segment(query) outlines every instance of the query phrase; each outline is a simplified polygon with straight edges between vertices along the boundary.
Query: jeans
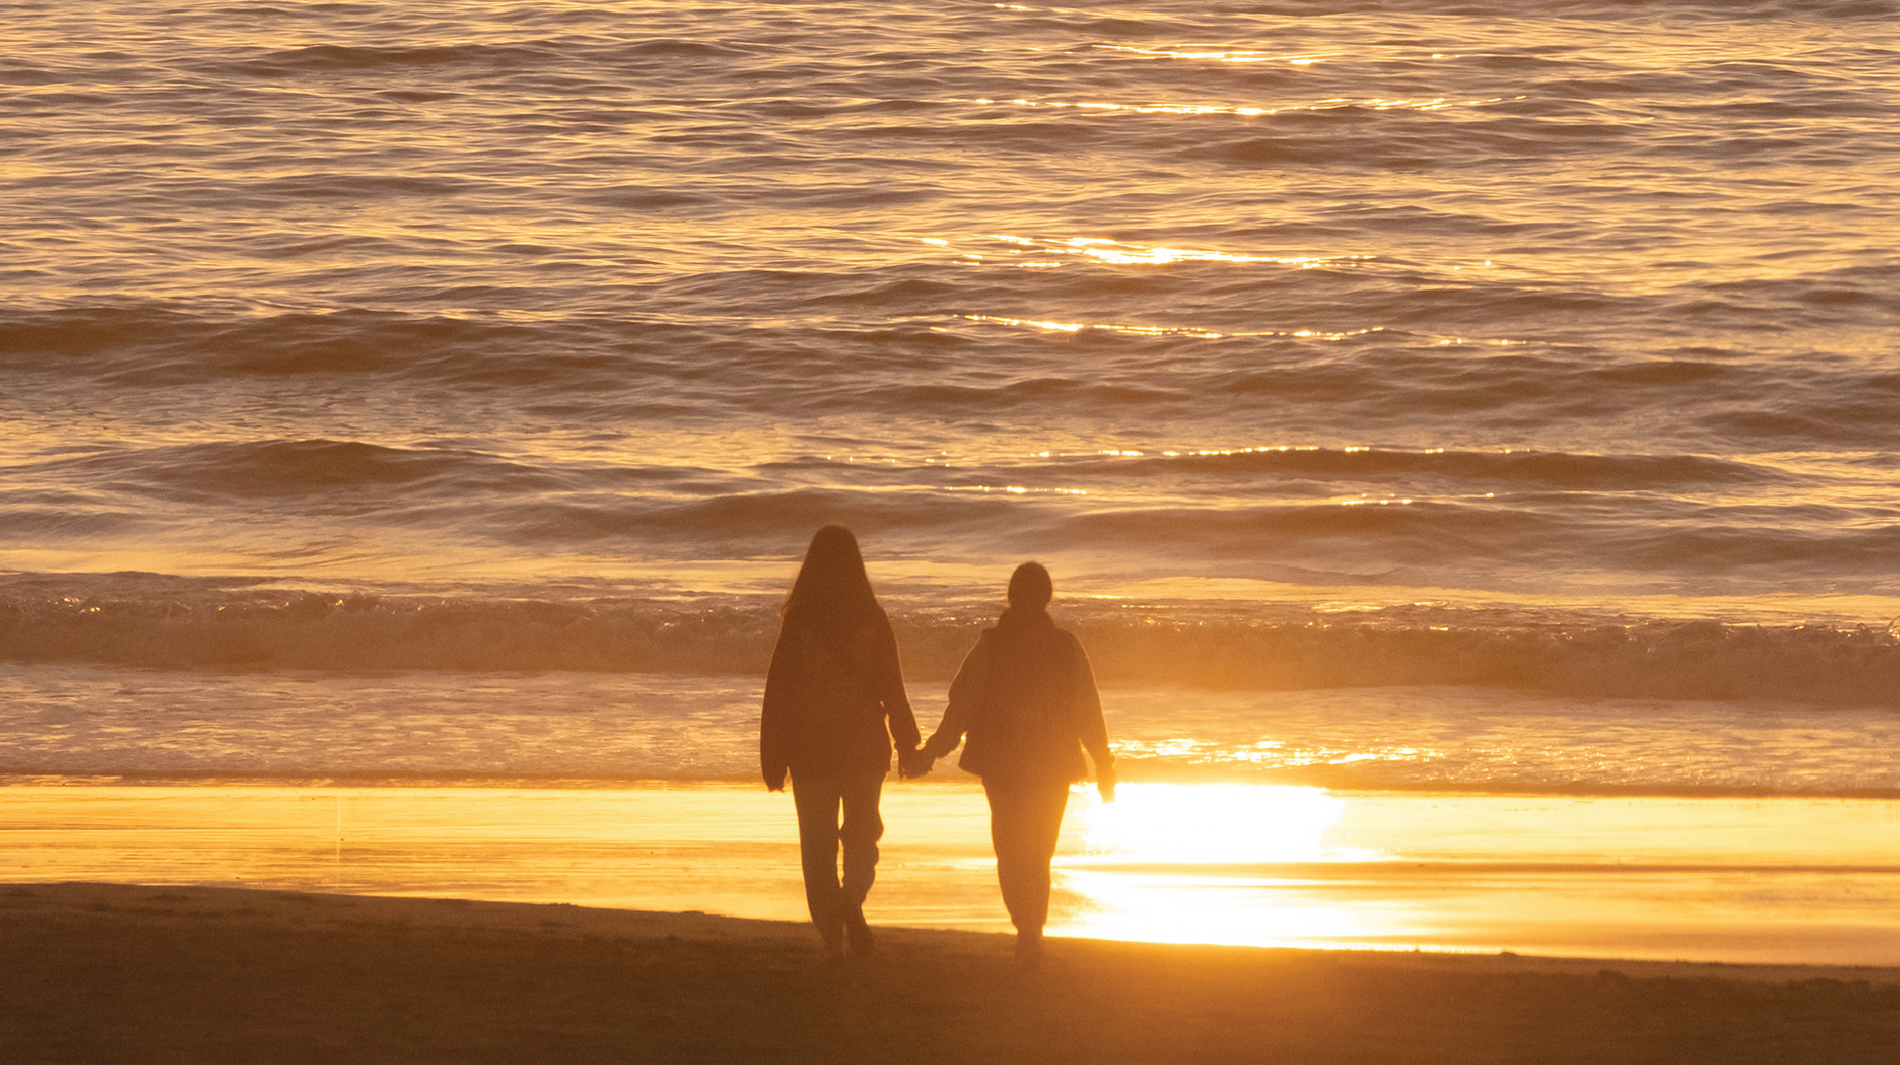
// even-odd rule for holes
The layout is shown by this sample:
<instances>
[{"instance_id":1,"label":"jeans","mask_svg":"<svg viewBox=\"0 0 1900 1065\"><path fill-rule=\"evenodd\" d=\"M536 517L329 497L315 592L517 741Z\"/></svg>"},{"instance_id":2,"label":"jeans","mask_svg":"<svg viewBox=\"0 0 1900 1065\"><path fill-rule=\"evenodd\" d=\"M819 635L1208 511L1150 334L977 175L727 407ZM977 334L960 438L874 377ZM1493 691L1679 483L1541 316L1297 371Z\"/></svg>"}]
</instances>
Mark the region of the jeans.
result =
<instances>
[{"instance_id":1,"label":"jeans","mask_svg":"<svg viewBox=\"0 0 1900 1065\"><path fill-rule=\"evenodd\" d=\"M846 909L861 908L874 881L879 852L877 843L885 830L878 809L885 772L830 776L801 776L794 767L791 784L798 817L805 891L812 921L828 944L840 943ZM839 879L839 857L842 849L843 881Z\"/></svg>"},{"instance_id":2,"label":"jeans","mask_svg":"<svg viewBox=\"0 0 1900 1065\"><path fill-rule=\"evenodd\" d=\"M1038 937L1047 920L1051 881L1050 866L1061 828L1069 794L1068 782L1003 782L986 778L982 781L991 812L992 839L997 859L997 874L1006 907L1019 934Z\"/></svg>"}]
</instances>

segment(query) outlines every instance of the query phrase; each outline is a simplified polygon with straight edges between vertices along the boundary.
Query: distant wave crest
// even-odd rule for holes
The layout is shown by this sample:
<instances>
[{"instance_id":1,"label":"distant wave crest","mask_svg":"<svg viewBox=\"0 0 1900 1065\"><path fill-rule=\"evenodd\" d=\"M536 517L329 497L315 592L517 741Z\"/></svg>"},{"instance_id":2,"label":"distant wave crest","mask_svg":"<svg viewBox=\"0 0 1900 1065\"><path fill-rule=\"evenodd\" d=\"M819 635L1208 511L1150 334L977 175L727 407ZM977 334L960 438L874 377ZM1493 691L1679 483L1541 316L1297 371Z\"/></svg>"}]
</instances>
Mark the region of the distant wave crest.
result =
<instances>
[{"instance_id":1,"label":"distant wave crest","mask_svg":"<svg viewBox=\"0 0 1900 1065\"><path fill-rule=\"evenodd\" d=\"M1099 676L1107 683L1172 684L1210 689L1294 690L1399 685L1461 685L1601 696L1784 701L1900 707L1900 643L1883 628L1737 625L1704 620L1576 618L1535 624L1453 613L1424 618L1311 614L1272 622L1088 615L1071 623L1088 647ZM130 593L77 595L18 587L0 598L0 658L18 662L88 662L161 668L510 671L562 670L670 674L762 676L776 635L777 617L768 605L693 605L635 600L560 600L392 596L233 588L212 591L185 583ZM908 676L917 681L947 681L988 619L901 612L895 618Z\"/></svg>"}]
</instances>

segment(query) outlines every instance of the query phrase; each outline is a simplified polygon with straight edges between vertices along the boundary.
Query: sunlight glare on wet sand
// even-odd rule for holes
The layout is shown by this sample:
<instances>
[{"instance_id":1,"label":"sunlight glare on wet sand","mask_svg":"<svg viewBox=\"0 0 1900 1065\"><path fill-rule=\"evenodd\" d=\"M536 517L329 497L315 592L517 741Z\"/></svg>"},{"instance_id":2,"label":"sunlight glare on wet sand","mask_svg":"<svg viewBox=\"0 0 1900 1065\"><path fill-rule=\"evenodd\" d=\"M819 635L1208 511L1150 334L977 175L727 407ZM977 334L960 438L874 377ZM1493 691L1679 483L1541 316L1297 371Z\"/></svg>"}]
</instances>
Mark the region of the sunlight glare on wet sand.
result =
<instances>
[{"instance_id":1,"label":"sunlight glare on wet sand","mask_svg":"<svg viewBox=\"0 0 1900 1065\"><path fill-rule=\"evenodd\" d=\"M1889 801L1796 798L1752 799L1328 792L1300 787L1131 785L1113 807L1078 793L1081 844L1058 854L1061 933L1108 938L1269 946L1423 949L1764 962L1900 963L1899 805Z\"/></svg>"},{"instance_id":2,"label":"sunlight glare on wet sand","mask_svg":"<svg viewBox=\"0 0 1900 1065\"><path fill-rule=\"evenodd\" d=\"M1115 804L1098 802L1091 791L1079 795L1084 855L1062 860L1061 887L1085 901L1064 929L1072 934L1166 942L1231 942L1278 945L1363 937L1366 933L1346 907L1250 903L1274 882L1223 875L1155 875L1114 867L1121 864L1158 867L1181 865L1201 867L1318 861L1346 856L1327 849L1326 835L1344 816L1346 802L1317 788L1159 784L1123 786Z\"/></svg>"},{"instance_id":3,"label":"sunlight glare on wet sand","mask_svg":"<svg viewBox=\"0 0 1900 1065\"><path fill-rule=\"evenodd\" d=\"M1051 935L1246 945L1441 950L1780 963L1900 964L1900 805L1890 801L1789 798L1759 800L1329 792L1300 786L1124 784L1118 804L1102 805L1090 787L1076 789L1056 859ZM569 903L795 920L805 917L791 799L742 785L571 787L16 786L0 788L7 816L0 880L222 884L276 889ZM947 782L885 788L883 857L869 909L876 923L1008 931L994 879L986 805L977 786Z\"/></svg>"},{"instance_id":4,"label":"sunlight glare on wet sand","mask_svg":"<svg viewBox=\"0 0 1900 1065\"><path fill-rule=\"evenodd\" d=\"M1317 788L1239 785L1179 785L1151 784L1124 786L1115 804L1094 802L1084 793L1081 814L1087 856L1126 857L1149 861L1208 863L1310 861L1322 859L1326 834L1344 816L1346 802Z\"/></svg>"}]
</instances>

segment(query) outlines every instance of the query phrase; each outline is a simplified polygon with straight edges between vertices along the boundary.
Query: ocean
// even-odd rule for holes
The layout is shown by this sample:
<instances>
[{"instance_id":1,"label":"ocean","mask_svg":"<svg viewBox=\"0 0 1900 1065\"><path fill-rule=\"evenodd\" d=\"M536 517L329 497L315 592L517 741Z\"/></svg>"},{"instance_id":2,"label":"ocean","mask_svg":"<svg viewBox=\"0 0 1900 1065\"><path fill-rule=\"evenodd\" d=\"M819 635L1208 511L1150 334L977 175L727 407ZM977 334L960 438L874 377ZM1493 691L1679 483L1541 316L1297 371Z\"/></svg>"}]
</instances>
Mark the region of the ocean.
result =
<instances>
[{"instance_id":1,"label":"ocean","mask_svg":"<svg viewBox=\"0 0 1900 1065\"><path fill-rule=\"evenodd\" d=\"M83 5L9 4L0 100L0 775L17 784L323 783L551 787L752 781L758 693L782 598L813 529L837 521L859 534L926 728L1016 563L1035 557L1054 573L1057 617L1089 647L1128 781L1503 795L1900 799L1900 251L1900 3L1564 0L1532 6L1410 0L1154 1L1140 4L499 2Z\"/></svg>"}]
</instances>

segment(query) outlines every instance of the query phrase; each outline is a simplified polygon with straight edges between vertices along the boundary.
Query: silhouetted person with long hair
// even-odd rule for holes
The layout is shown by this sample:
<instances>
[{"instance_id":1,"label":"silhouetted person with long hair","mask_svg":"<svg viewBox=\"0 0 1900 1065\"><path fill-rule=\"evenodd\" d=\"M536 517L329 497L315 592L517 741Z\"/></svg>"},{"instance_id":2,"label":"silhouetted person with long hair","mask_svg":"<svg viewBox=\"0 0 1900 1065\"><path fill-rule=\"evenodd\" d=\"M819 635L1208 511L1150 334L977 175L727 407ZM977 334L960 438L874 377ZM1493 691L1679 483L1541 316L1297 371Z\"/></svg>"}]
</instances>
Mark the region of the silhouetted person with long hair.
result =
<instances>
[{"instance_id":1,"label":"silhouetted person with long hair","mask_svg":"<svg viewBox=\"0 0 1900 1065\"><path fill-rule=\"evenodd\" d=\"M781 624L764 691L760 733L761 770L769 790L782 791L789 770L799 826L804 881L810 915L831 954L841 953L847 938L854 953L869 953L874 942L862 908L875 876L883 825L879 813L881 786L890 767L893 737L907 757L912 755L920 737L904 688L894 636L887 616L877 602L854 534L840 525L827 525L815 533L789 596L781 609Z\"/></svg>"},{"instance_id":2,"label":"silhouetted person with long hair","mask_svg":"<svg viewBox=\"0 0 1900 1065\"><path fill-rule=\"evenodd\" d=\"M1025 965L1037 964L1047 917L1051 882L1050 868L1072 784L1087 779L1083 748L1094 761L1099 791L1104 801L1113 801L1115 781L1098 692L1087 657L1075 635L1056 627L1046 610L1052 596L1052 583L1044 566L1032 561L1017 567L1008 585L1008 606L995 626L983 632L952 683L946 712L935 734L911 760L909 775L918 775L968 737L959 766L980 777L990 807L998 876L1006 907L1018 933L1017 951Z\"/></svg>"}]
</instances>

